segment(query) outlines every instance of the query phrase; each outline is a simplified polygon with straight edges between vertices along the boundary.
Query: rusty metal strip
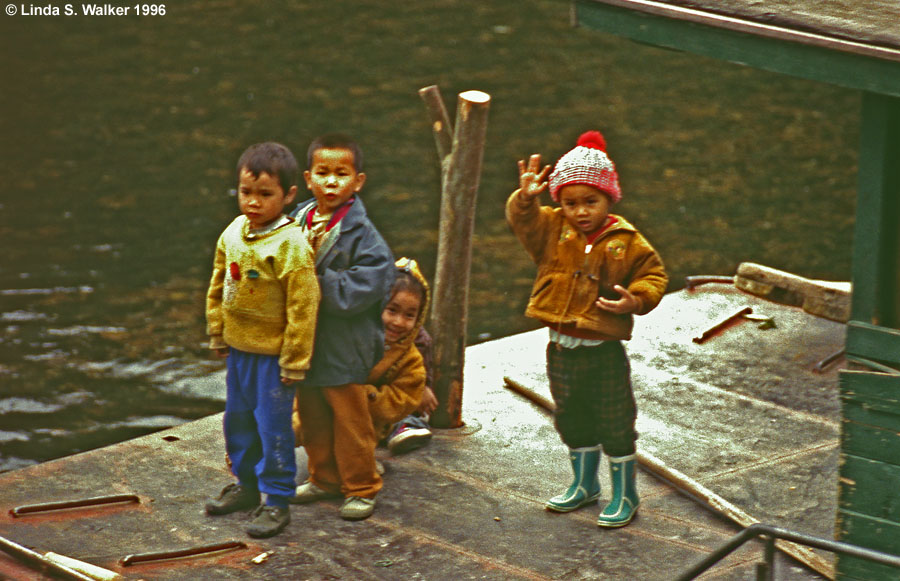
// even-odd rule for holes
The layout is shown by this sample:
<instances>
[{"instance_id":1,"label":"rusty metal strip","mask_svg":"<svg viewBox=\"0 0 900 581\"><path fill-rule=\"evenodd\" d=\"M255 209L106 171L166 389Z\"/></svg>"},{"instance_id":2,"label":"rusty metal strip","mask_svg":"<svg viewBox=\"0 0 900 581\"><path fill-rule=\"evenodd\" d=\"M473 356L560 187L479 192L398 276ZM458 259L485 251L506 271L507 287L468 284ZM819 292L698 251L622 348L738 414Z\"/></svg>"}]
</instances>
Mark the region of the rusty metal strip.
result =
<instances>
[{"instance_id":1,"label":"rusty metal strip","mask_svg":"<svg viewBox=\"0 0 900 581\"><path fill-rule=\"evenodd\" d=\"M685 277L685 290L692 290L701 285L713 283L724 284L734 284L735 276L713 275L693 275Z\"/></svg>"},{"instance_id":2,"label":"rusty metal strip","mask_svg":"<svg viewBox=\"0 0 900 581\"><path fill-rule=\"evenodd\" d=\"M841 349L829 355L818 362L813 368L814 371L820 373L824 372L827 368L840 359L845 356L845 349L841 347Z\"/></svg>"},{"instance_id":3,"label":"rusty metal strip","mask_svg":"<svg viewBox=\"0 0 900 581\"><path fill-rule=\"evenodd\" d=\"M121 566L130 566L139 563L167 560L207 555L213 553L231 550L247 548L247 544L241 541L233 540L228 541L176 550L155 552L151 552L128 555L120 560Z\"/></svg>"},{"instance_id":4,"label":"rusty metal strip","mask_svg":"<svg viewBox=\"0 0 900 581\"><path fill-rule=\"evenodd\" d=\"M724 330L740 321L744 316L752 313L752 307L746 306L705 331L700 335L693 338L692 340L694 343L701 344Z\"/></svg>"},{"instance_id":5,"label":"rusty metal strip","mask_svg":"<svg viewBox=\"0 0 900 581\"><path fill-rule=\"evenodd\" d=\"M140 499L137 495L131 494L122 494L96 497L67 501L52 502L24 505L12 509L8 512L12 517L17 518L28 514L87 507L119 503L141 503Z\"/></svg>"}]
</instances>

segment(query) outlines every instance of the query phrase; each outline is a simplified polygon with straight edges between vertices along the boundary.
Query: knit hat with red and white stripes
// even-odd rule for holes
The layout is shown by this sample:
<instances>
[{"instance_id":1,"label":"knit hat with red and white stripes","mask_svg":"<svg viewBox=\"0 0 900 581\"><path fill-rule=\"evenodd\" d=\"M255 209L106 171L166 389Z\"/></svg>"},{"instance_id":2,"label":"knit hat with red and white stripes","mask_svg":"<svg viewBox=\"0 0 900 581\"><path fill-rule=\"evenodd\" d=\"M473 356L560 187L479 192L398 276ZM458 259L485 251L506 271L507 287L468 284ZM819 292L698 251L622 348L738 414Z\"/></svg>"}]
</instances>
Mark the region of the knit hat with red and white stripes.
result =
<instances>
[{"instance_id":1,"label":"knit hat with red and white stripes","mask_svg":"<svg viewBox=\"0 0 900 581\"><path fill-rule=\"evenodd\" d=\"M606 143L601 133L597 131L588 131L580 136L575 147L560 158L549 178L550 195L555 201L559 201L559 189L569 184L585 184L595 187L610 197L613 203L617 202L622 198L617 173L613 163L606 154Z\"/></svg>"}]
</instances>

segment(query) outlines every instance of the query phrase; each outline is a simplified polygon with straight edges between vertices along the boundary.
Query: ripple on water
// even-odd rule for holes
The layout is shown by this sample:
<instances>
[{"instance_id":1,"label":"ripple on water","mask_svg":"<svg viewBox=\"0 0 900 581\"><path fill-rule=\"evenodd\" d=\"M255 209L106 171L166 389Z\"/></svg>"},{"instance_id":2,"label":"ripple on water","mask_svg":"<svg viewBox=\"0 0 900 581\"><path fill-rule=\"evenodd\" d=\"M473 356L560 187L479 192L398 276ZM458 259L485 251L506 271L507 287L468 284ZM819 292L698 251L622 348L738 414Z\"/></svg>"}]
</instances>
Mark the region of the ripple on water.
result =
<instances>
[{"instance_id":1,"label":"ripple on water","mask_svg":"<svg viewBox=\"0 0 900 581\"><path fill-rule=\"evenodd\" d=\"M81 404L93 397L88 392L70 392L58 395L53 402L38 401L34 399L21 397L12 397L0 399L0 415L9 413L32 414L48 414L57 412L67 407Z\"/></svg>"},{"instance_id":2,"label":"ripple on water","mask_svg":"<svg viewBox=\"0 0 900 581\"><path fill-rule=\"evenodd\" d=\"M23 310L17 310L15 311L0 313L0 321L7 322L26 322L49 319L47 314Z\"/></svg>"}]
</instances>

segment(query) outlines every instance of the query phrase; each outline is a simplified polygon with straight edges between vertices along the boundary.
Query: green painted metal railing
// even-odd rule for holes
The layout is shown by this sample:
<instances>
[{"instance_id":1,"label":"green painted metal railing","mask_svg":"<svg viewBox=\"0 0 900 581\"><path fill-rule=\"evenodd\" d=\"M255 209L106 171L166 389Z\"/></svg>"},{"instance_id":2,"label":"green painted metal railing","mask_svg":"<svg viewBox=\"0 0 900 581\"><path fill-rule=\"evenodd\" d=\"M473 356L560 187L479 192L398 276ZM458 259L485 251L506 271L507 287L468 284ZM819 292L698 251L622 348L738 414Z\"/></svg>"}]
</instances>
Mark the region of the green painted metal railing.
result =
<instances>
[{"instance_id":1,"label":"green painted metal railing","mask_svg":"<svg viewBox=\"0 0 900 581\"><path fill-rule=\"evenodd\" d=\"M776 580L774 559L776 538L838 554L862 559L897 569L900 577L900 556L885 553L841 542L824 539L761 523L749 526L701 561L677 577L675 581L691 581L715 565L745 543L758 537L765 537L764 562L759 564L756 578L760 580Z\"/></svg>"}]
</instances>

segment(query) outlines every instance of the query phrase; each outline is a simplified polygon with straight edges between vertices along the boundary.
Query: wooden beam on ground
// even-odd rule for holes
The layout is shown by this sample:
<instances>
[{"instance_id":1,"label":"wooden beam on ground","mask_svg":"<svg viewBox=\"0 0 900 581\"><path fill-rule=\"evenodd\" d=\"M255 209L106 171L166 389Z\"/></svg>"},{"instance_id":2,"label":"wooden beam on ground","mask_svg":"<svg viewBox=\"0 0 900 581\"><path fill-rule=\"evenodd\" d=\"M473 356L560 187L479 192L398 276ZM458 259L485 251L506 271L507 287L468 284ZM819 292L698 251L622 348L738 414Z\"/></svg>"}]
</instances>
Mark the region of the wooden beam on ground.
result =
<instances>
[{"instance_id":1,"label":"wooden beam on ground","mask_svg":"<svg viewBox=\"0 0 900 581\"><path fill-rule=\"evenodd\" d=\"M6 553L25 565L34 570L57 578L75 581L96 581L95 578L78 571L69 568L51 560L41 554L4 537L0 537L0 550Z\"/></svg>"},{"instance_id":2,"label":"wooden beam on ground","mask_svg":"<svg viewBox=\"0 0 900 581\"><path fill-rule=\"evenodd\" d=\"M801 307L808 313L839 322L846 322L850 319L851 305L851 287L849 282L835 282L810 279L762 265L747 262L739 265L733 283L738 289L775 302Z\"/></svg>"}]
</instances>

